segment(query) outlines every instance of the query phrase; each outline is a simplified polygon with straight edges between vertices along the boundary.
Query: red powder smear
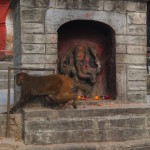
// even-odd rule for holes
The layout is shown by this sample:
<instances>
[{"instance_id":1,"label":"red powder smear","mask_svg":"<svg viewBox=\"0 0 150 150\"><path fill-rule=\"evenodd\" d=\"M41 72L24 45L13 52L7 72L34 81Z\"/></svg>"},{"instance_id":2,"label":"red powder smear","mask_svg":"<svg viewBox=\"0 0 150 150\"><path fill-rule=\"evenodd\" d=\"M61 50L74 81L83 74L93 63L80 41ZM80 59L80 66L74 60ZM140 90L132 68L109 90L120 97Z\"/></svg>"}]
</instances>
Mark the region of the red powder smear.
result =
<instances>
[{"instance_id":1,"label":"red powder smear","mask_svg":"<svg viewBox=\"0 0 150 150\"><path fill-rule=\"evenodd\" d=\"M8 8L9 4L9 0L0 0L0 50L5 50L6 48L6 24L5 26L6 17L8 13L9 9Z\"/></svg>"}]
</instances>

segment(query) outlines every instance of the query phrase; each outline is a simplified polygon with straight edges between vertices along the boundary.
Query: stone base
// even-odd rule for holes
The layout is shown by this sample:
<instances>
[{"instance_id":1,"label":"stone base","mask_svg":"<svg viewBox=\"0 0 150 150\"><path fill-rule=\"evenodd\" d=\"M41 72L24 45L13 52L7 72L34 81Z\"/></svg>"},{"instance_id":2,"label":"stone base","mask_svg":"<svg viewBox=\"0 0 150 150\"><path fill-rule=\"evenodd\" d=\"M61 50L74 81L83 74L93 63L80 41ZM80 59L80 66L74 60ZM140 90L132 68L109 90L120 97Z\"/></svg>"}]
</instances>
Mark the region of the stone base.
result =
<instances>
[{"instance_id":1,"label":"stone base","mask_svg":"<svg viewBox=\"0 0 150 150\"><path fill-rule=\"evenodd\" d=\"M84 143L90 143L88 142L95 143L102 143L98 147L102 146L104 143L108 147L109 143L114 143L115 146L118 146L118 143L125 145L121 148L118 147L118 149L128 148L130 149L130 145L135 143L134 147L138 146L139 142L136 142L137 140L142 141L145 143L147 138L150 138L150 119L149 115L150 111L150 107L149 107L144 104L121 104L112 104L114 105L108 104L110 105L97 106L99 105L88 105L86 106L80 105L78 109L56 110L46 109L40 108L28 109L24 109L23 117L24 131L23 130L25 144L30 145L30 144L41 145L57 144L74 143L83 143L87 146L88 145ZM129 145L126 145L125 142L130 143ZM97 147L92 149L98 149ZM146 143L150 144L150 142ZM110 148L112 147L110 144Z\"/></svg>"}]
</instances>

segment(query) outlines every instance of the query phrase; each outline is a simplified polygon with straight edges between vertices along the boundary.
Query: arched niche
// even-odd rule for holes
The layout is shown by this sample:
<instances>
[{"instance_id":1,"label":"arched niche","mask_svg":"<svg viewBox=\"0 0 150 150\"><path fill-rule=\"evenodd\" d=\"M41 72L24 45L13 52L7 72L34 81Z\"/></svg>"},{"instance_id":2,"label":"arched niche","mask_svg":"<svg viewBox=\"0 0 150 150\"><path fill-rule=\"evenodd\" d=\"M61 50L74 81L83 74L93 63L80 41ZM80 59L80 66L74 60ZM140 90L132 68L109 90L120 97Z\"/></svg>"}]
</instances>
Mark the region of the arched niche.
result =
<instances>
[{"instance_id":1,"label":"arched niche","mask_svg":"<svg viewBox=\"0 0 150 150\"><path fill-rule=\"evenodd\" d=\"M96 83L93 86L92 96L97 95L99 96L108 95L113 99L116 99L116 72L115 53L116 55L115 48L116 48L115 35L113 28L106 24L101 22L90 20L73 20L75 21L70 21L60 26L58 30L58 62L60 62L61 58L69 52L79 45L81 45L86 48L89 47L93 47L97 50L97 55L101 63L101 72L97 75L96 79Z\"/></svg>"}]
</instances>

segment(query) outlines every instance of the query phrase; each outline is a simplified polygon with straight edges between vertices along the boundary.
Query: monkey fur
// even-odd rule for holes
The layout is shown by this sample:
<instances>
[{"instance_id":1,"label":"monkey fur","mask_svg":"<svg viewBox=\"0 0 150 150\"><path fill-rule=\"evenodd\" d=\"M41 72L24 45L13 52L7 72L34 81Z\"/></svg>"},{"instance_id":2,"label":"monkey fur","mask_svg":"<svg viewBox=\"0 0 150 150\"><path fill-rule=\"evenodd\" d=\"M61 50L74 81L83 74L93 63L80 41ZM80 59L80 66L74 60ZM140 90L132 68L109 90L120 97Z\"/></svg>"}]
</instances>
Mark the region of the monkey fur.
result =
<instances>
[{"instance_id":1,"label":"monkey fur","mask_svg":"<svg viewBox=\"0 0 150 150\"><path fill-rule=\"evenodd\" d=\"M77 97L76 93L73 93L71 92L72 88L77 89L81 89L85 91L90 92L91 90L90 88L82 84L77 81L70 78L66 76L58 74L53 75L41 76L33 76L26 73L21 72L16 75L16 84L19 86L21 86L21 95L19 101L10 109L10 113L12 113L16 111L17 109L22 107L27 103L29 102L32 96L43 96L43 94L46 98L45 101L47 101L51 100L56 103L59 104L65 104L70 101L73 100L72 105L75 108L77 108Z\"/></svg>"}]
</instances>

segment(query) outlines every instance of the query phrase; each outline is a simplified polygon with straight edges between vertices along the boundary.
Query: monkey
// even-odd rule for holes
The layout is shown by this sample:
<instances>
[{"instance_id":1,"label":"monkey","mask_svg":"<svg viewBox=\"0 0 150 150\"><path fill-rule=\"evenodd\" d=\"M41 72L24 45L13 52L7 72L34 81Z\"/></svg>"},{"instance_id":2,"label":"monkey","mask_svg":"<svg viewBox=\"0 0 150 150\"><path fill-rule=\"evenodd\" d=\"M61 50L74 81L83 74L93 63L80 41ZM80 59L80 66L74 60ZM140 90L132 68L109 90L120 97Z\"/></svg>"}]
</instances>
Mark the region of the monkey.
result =
<instances>
[{"instance_id":1,"label":"monkey","mask_svg":"<svg viewBox=\"0 0 150 150\"><path fill-rule=\"evenodd\" d=\"M32 96L46 96L47 101L51 100L59 104L65 104L70 101L73 100L72 105L76 110L77 107L77 96L75 92L71 93L72 89L81 89L85 91L90 92L91 91L91 87L89 87L86 85L82 84L77 81L70 78L66 76L61 74L57 74L42 76L35 76L27 74L28 73L21 72L16 75L16 84L19 86L21 86L21 95L19 101L10 109L10 113L12 113L16 111L17 109L22 107L30 100Z\"/></svg>"}]
</instances>

